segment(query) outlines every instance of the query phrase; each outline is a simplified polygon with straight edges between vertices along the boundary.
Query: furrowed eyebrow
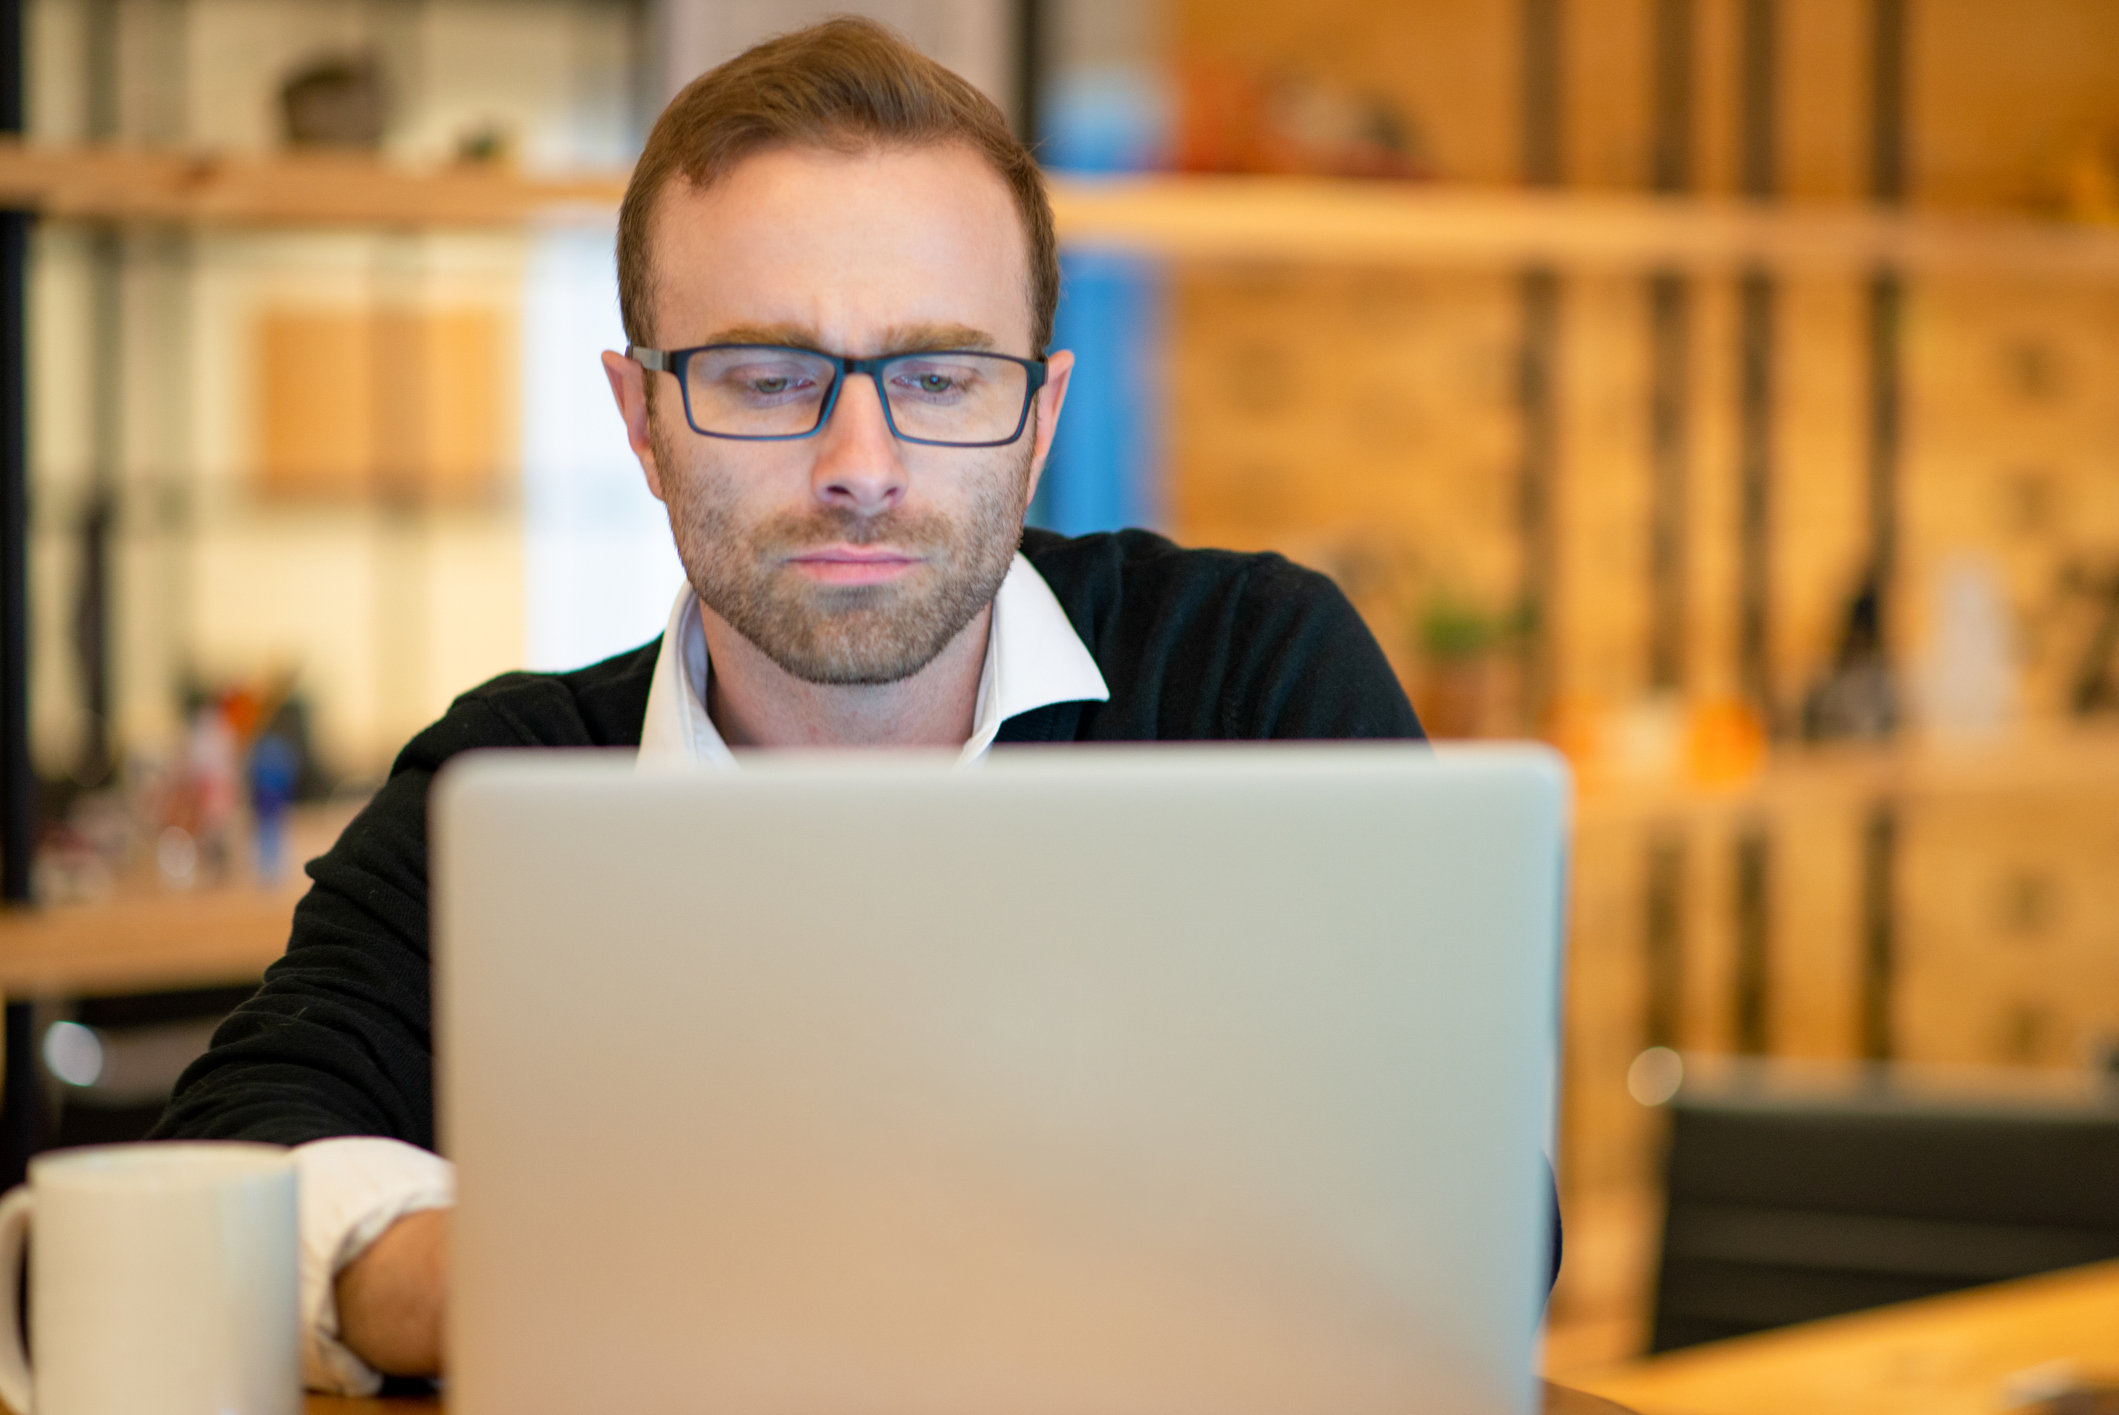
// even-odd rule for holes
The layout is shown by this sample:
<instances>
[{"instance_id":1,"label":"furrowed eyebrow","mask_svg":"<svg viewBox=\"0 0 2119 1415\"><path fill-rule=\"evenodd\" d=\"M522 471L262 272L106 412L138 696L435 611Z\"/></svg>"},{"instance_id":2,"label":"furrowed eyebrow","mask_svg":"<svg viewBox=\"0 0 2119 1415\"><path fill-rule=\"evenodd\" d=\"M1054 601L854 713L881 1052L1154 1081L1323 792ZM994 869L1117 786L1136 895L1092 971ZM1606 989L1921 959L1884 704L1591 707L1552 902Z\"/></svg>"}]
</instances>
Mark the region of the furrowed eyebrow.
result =
<instances>
[{"instance_id":1,"label":"furrowed eyebrow","mask_svg":"<svg viewBox=\"0 0 2119 1415\"><path fill-rule=\"evenodd\" d=\"M938 325L902 326L887 331L882 347L892 353L914 353L946 350L991 351L998 343L990 333L964 325Z\"/></svg>"},{"instance_id":2,"label":"furrowed eyebrow","mask_svg":"<svg viewBox=\"0 0 2119 1415\"><path fill-rule=\"evenodd\" d=\"M821 350L820 342L814 330L794 325L739 325L721 330L701 341L701 345L773 345L815 350Z\"/></svg>"},{"instance_id":3,"label":"furrowed eyebrow","mask_svg":"<svg viewBox=\"0 0 2119 1415\"><path fill-rule=\"evenodd\" d=\"M999 342L990 333L962 324L925 324L894 327L886 331L879 347L887 354L921 353L946 350L991 351ZM823 342L814 329L792 325L738 325L715 332L702 344L775 345L824 352Z\"/></svg>"}]
</instances>

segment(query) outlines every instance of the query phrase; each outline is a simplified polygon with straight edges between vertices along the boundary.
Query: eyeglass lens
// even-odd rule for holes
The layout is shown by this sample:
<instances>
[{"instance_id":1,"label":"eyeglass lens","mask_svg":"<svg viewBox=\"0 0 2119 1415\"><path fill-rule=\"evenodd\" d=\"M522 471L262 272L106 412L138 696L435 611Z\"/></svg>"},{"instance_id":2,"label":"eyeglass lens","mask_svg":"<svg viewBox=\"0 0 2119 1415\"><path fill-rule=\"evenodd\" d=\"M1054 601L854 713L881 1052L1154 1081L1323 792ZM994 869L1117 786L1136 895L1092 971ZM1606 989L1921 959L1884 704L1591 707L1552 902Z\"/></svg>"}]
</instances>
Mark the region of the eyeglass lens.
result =
<instances>
[{"instance_id":1,"label":"eyeglass lens","mask_svg":"<svg viewBox=\"0 0 2119 1415\"><path fill-rule=\"evenodd\" d=\"M815 429L838 369L823 357L791 349L726 347L701 350L690 357L685 369L691 421L701 433L748 437L800 436ZM943 443L989 443L1011 438L1020 423L1028 397L1028 375L1023 366L1005 358L969 353L908 354L883 365L881 379L892 421L901 436Z\"/></svg>"}]
</instances>

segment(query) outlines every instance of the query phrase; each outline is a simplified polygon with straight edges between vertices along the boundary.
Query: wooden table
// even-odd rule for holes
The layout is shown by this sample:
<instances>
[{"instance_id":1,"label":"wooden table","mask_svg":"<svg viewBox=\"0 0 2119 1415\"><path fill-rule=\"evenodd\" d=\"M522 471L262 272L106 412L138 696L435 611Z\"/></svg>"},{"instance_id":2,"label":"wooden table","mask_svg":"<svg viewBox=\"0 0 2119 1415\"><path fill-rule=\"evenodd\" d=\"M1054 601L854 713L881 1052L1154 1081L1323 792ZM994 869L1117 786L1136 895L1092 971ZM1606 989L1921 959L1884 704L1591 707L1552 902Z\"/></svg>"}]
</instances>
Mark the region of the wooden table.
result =
<instances>
[{"instance_id":1,"label":"wooden table","mask_svg":"<svg viewBox=\"0 0 2119 1415\"><path fill-rule=\"evenodd\" d=\"M437 1415L444 1407L437 1398L361 1399L311 1394L307 1400L306 1415L419 1415ZM1547 1383L1542 1415L1632 1415L1627 1411L1600 1398Z\"/></svg>"},{"instance_id":2,"label":"wooden table","mask_svg":"<svg viewBox=\"0 0 2119 1415\"><path fill-rule=\"evenodd\" d=\"M1545 1386L1544 1415L1758 1415L1990 1415L2013 1408L2004 1402L2013 1378L2058 1361L2070 1364L2083 1378L2119 1381L2119 1262L2112 1262L1740 1338L1567 1377L1570 1387ZM438 1399L364 1400L311 1395L306 1415L434 1415L444 1407Z\"/></svg>"},{"instance_id":3,"label":"wooden table","mask_svg":"<svg viewBox=\"0 0 2119 1415\"><path fill-rule=\"evenodd\" d=\"M1646 1415L1985 1415L2027 1405L2006 1402L2012 1379L2055 1362L2066 1362L2085 1378L2119 1383L2119 1262L2109 1262L1744 1337L1590 1372L1566 1372L1570 1384L1622 1403Z\"/></svg>"},{"instance_id":4,"label":"wooden table","mask_svg":"<svg viewBox=\"0 0 2119 1415\"><path fill-rule=\"evenodd\" d=\"M2119 1381L2119 1262L2111 1262L1769 1332L1593 1371L1566 1373L1570 1389L1547 1384L1544 1415L1610 1415L1614 1409L1648 1415L1972 1415L1994 1415L2011 1407L2004 1400L2013 1379L2050 1363L2068 1362L2085 1378ZM439 1400L357 1400L312 1395L306 1415L410 1415L441 1410Z\"/></svg>"}]
</instances>

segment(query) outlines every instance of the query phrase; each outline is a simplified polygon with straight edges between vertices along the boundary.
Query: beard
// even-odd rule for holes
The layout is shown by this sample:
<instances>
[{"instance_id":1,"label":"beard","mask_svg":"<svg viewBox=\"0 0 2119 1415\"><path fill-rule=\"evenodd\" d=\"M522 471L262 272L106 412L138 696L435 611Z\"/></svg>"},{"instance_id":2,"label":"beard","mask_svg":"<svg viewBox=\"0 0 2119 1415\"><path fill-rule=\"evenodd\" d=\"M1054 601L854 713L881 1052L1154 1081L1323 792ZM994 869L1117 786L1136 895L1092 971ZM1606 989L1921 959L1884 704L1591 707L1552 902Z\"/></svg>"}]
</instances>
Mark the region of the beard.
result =
<instances>
[{"instance_id":1,"label":"beard","mask_svg":"<svg viewBox=\"0 0 2119 1415\"><path fill-rule=\"evenodd\" d=\"M739 513L741 476L706 446L689 466L680 462L658 426L654 437L674 539L689 581L702 602L788 674L819 685L878 685L901 681L925 667L994 599L1020 543L1034 441L1028 434L981 471L968 510L958 519L935 512L864 514L826 506L750 520ZM791 555L833 543L891 546L922 558L923 564L891 583L871 585L819 585L786 563Z\"/></svg>"}]
</instances>

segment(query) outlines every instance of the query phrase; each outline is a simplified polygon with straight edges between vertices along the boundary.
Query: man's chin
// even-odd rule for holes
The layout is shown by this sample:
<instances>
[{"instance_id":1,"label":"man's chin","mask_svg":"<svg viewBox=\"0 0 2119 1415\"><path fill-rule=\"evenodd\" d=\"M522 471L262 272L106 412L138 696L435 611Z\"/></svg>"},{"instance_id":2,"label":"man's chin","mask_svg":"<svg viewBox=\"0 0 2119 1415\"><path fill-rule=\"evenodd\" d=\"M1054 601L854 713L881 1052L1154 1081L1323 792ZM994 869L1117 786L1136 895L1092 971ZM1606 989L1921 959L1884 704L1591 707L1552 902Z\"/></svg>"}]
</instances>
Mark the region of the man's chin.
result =
<instances>
[{"instance_id":1,"label":"man's chin","mask_svg":"<svg viewBox=\"0 0 2119 1415\"><path fill-rule=\"evenodd\" d=\"M772 613L750 623L731 622L750 642L784 671L802 681L821 686L884 686L912 677L932 662L969 622L943 624L939 606L906 594L899 585L809 587L802 595L783 598Z\"/></svg>"},{"instance_id":2,"label":"man's chin","mask_svg":"<svg viewBox=\"0 0 2119 1415\"><path fill-rule=\"evenodd\" d=\"M942 645L913 647L893 642L811 642L791 651L787 646L761 647L781 669L797 679L819 686L883 686L900 682L917 674L939 655Z\"/></svg>"}]
</instances>

